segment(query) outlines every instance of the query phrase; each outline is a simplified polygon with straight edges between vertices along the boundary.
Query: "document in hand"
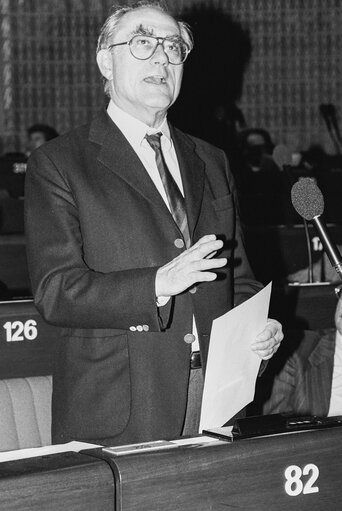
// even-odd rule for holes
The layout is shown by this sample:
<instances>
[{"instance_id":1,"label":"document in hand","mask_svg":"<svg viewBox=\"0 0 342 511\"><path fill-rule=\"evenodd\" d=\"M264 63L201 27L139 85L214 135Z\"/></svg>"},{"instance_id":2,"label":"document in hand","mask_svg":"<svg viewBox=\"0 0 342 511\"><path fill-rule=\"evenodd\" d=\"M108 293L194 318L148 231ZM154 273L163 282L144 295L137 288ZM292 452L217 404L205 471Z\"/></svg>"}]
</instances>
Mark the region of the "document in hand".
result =
<instances>
[{"instance_id":1,"label":"document in hand","mask_svg":"<svg viewBox=\"0 0 342 511\"><path fill-rule=\"evenodd\" d=\"M269 283L265 288L248 300L215 320L212 327L204 387L199 431L210 428L221 427L231 418L245 406L253 400L255 391L255 384L261 361L258 355L251 350L251 345L255 340L258 334L262 332L265 327L267 320L272 283Z\"/></svg>"}]
</instances>

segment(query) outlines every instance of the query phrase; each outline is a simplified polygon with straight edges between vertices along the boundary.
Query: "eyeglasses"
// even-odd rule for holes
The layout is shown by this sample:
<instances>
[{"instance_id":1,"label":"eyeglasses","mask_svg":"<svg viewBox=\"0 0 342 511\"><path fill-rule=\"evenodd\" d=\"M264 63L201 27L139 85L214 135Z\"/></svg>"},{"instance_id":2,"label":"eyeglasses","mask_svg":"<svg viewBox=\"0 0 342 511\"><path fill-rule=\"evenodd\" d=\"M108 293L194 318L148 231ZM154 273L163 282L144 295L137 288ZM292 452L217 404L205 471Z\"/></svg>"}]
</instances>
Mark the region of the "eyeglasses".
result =
<instances>
[{"instance_id":1,"label":"eyeglasses","mask_svg":"<svg viewBox=\"0 0 342 511\"><path fill-rule=\"evenodd\" d=\"M339 299L342 297L342 284L339 285L334 288L335 294L338 300Z\"/></svg>"},{"instance_id":2,"label":"eyeglasses","mask_svg":"<svg viewBox=\"0 0 342 511\"><path fill-rule=\"evenodd\" d=\"M175 65L180 65L185 61L190 51L190 49L187 44L182 38L173 36L165 37L158 37L142 35L134 35L129 41L113 44L107 47L109 49L118 46L127 44L133 57L140 60L146 60L153 56L156 50L158 45L162 45L164 51L168 58L169 63Z\"/></svg>"}]
</instances>

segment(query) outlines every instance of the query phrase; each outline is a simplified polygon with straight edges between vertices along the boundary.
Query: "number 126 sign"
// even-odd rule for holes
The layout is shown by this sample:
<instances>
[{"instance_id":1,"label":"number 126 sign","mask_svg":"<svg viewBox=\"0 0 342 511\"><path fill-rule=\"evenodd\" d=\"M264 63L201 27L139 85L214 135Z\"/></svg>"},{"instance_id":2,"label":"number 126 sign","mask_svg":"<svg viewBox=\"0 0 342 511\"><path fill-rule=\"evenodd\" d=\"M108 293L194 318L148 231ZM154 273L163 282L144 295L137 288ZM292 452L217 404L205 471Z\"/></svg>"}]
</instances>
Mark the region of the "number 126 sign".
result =
<instances>
[{"instance_id":1,"label":"number 126 sign","mask_svg":"<svg viewBox=\"0 0 342 511\"><path fill-rule=\"evenodd\" d=\"M34 340L37 336L38 332L37 327L37 323L34 319L30 319L25 322L19 321L12 321L14 322L7 321L3 326L6 332L6 341L11 342L29 340Z\"/></svg>"}]
</instances>

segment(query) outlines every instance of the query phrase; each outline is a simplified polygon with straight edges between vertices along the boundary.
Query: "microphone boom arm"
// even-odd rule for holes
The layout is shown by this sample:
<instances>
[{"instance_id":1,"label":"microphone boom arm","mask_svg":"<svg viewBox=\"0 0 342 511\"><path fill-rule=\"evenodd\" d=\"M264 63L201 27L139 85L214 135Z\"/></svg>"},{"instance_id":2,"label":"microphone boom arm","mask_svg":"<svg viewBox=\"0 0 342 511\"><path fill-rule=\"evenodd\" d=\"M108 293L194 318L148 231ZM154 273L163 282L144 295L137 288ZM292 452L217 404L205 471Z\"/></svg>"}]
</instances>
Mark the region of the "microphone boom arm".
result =
<instances>
[{"instance_id":1,"label":"microphone boom arm","mask_svg":"<svg viewBox=\"0 0 342 511\"><path fill-rule=\"evenodd\" d=\"M330 237L330 235L320 220L320 215L313 217L312 221L318 233L318 235L331 264L334 268L338 274L342 280L342 258L336 246Z\"/></svg>"}]
</instances>

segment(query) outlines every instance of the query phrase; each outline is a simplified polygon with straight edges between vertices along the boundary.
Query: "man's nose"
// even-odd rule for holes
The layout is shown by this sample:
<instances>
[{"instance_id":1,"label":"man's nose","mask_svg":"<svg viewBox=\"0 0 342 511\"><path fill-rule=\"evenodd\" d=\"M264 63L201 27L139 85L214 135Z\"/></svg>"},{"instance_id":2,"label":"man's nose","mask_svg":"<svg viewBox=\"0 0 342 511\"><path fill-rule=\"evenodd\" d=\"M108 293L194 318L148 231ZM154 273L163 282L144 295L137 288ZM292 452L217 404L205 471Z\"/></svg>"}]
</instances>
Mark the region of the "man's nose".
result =
<instances>
[{"instance_id":1,"label":"man's nose","mask_svg":"<svg viewBox=\"0 0 342 511\"><path fill-rule=\"evenodd\" d=\"M153 62L158 64L167 65L169 62L167 54L165 52L162 42L158 42L157 46L153 55L151 59L152 59Z\"/></svg>"}]
</instances>

